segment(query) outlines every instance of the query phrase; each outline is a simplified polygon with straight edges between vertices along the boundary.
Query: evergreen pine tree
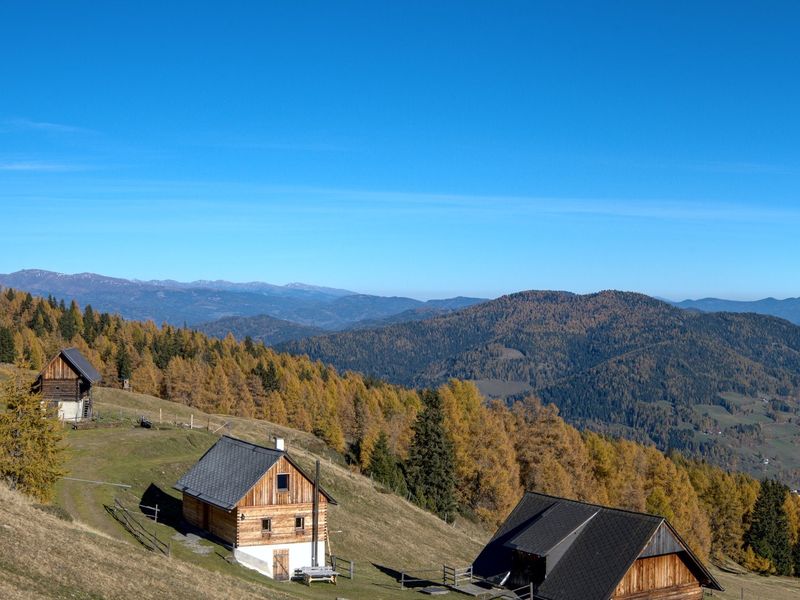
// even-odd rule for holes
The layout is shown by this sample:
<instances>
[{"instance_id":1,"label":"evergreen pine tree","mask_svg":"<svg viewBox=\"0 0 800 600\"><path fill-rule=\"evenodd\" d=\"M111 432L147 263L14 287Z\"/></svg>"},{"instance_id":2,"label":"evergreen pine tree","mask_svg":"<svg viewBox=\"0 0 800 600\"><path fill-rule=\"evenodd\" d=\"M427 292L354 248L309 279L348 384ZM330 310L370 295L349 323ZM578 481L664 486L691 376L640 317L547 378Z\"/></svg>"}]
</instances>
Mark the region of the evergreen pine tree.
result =
<instances>
[{"instance_id":1,"label":"evergreen pine tree","mask_svg":"<svg viewBox=\"0 0 800 600\"><path fill-rule=\"evenodd\" d=\"M6 297L8 301L13 301L15 298L15 293L13 289L12 288L8 288L6 292Z\"/></svg>"},{"instance_id":2,"label":"evergreen pine tree","mask_svg":"<svg viewBox=\"0 0 800 600\"><path fill-rule=\"evenodd\" d=\"M9 328L0 326L0 363L13 363L16 359L16 351L13 334Z\"/></svg>"},{"instance_id":3,"label":"evergreen pine tree","mask_svg":"<svg viewBox=\"0 0 800 600\"><path fill-rule=\"evenodd\" d=\"M414 435L409 451L407 465L408 483L409 489L415 500L419 505L435 513L446 520L454 517L455 505L454 492L455 484L453 443L448 437L444 428L444 415L442 401L437 391L427 390L420 395L424 405L413 426Z\"/></svg>"},{"instance_id":4,"label":"evergreen pine tree","mask_svg":"<svg viewBox=\"0 0 800 600\"><path fill-rule=\"evenodd\" d=\"M389 447L388 438L387 434L381 431L370 456L370 460L367 472L375 480L385 486L402 495L406 495L407 489L404 477L398 461Z\"/></svg>"},{"instance_id":5,"label":"evergreen pine tree","mask_svg":"<svg viewBox=\"0 0 800 600\"><path fill-rule=\"evenodd\" d=\"M81 332L82 326L82 317L76 301L72 301L69 309L64 311L59 320L59 328L62 338L67 341L71 341L77 334Z\"/></svg>"},{"instance_id":6,"label":"evergreen pine tree","mask_svg":"<svg viewBox=\"0 0 800 600\"><path fill-rule=\"evenodd\" d=\"M132 363L130 355L127 350L126 346L124 342L120 342L118 348L116 357L117 375L120 380L130 379L132 371Z\"/></svg>"},{"instance_id":7,"label":"evergreen pine tree","mask_svg":"<svg viewBox=\"0 0 800 600\"><path fill-rule=\"evenodd\" d=\"M52 408L44 407L39 395L30 394L20 380L7 380L0 389L0 397L7 407L5 412L0 415L0 478L6 481L12 489L17 489L44 503L52 498L54 482L62 475L63 449L60 444L62 434L58 422L54 417Z\"/></svg>"},{"instance_id":8,"label":"evergreen pine tree","mask_svg":"<svg viewBox=\"0 0 800 600\"><path fill-rule=\"evenodd\" d=\"M758 556L770 561L776 573L780 575L789 575L792 567L792 553L789 541L788 523L784 505L788 488L776 480L765 479L762 483L751 517L751 525L744 538L745 542L754 552Z\"/></svg>"},{"instance_id":9,"label":"evergreen pine tree","mask_svg":"<svg viewBox=\"0 0 800 600\"><path fill-rule=\"evenodd\" d=\"M84 311L83 320L83 330L82 335L85 341L91 345L94 341L96 337L96 326L97 326L94 312L91 305L87 305Z\"/></svg>"}]
</instances>

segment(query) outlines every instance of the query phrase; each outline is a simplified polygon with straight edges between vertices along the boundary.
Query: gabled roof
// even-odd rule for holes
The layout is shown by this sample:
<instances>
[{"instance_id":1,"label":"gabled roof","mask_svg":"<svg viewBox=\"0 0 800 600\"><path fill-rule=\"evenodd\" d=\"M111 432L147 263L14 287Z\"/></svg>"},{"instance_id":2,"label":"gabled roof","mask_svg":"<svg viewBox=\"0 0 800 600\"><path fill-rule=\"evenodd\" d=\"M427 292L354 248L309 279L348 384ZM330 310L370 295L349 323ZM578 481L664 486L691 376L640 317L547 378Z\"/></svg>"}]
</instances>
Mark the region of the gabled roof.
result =
<instances>
[{"instance_id":1,"label":"gabled roof","mask_svg":"<svg viewBox=\"0 0 800 600\"><path fill-rule=\"evenodd\" d=\"M245 495L281 457L285 457L304 477L313 481L291 458L285 451L267 448L228 436L222 436L174 486L173 488L228 511L232 510ZM320 491L332 504L336 504L335 500L320 486Z\"/></svg>"},{"instance_id":2,"label":"gabled roof","mask_svg":"<svg viewBox=\"0 0 800 600\"><path fill-rule=\"evenodd\" d=\"M77 348L72 347L63 349L48 362L39 374L37 380L42 377L48 366L60 356L64 359L71 368L80 376L92 383L96 383L103 379L101 375L87 359L82 354Z\"/></svg>"},{"instance_id":3,"label":"gabled roof","mask_svg":"<svg viewBox=\"0 0 800 600\"><path fill-rule=\"evenodd\" d=\"M722 588L664 518L659 516L615 509L529 492L522 499L476 559L473 566L475 573L485 578L502 577L512 569L512 556L514 551L521 551L555 561L547 566L547 576L537 589L534 597L546 600L606 600L611 597L616 587L662 525L667 527L680 546L684 560L703 586L718 590ZM549 557L549 552L576 530L580 530L563 553L555 552Z\"/></svg>"}]
</instances>

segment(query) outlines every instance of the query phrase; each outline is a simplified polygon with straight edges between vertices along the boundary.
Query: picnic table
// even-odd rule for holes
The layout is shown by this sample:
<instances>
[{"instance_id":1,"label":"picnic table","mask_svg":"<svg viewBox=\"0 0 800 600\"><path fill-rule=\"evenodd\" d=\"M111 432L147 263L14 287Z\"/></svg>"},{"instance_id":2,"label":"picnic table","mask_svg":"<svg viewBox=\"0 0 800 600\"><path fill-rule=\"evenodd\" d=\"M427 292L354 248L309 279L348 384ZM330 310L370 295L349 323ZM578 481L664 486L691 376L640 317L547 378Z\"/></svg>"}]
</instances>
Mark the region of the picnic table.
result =
<instances>
[{"instance_id":1,"label":"picnic table","mask_svg":"<svg viewBox=\"0 0 800 600\"><path fill-rule=\"evenodd\" d=\"M296 570L296 576L301 577L306 585L310 586L313 581L321 581L333 583L335 586L337 577L340 574L330 567L318 566L320 567L304 567Z\"/></svg>"}]
</instances>

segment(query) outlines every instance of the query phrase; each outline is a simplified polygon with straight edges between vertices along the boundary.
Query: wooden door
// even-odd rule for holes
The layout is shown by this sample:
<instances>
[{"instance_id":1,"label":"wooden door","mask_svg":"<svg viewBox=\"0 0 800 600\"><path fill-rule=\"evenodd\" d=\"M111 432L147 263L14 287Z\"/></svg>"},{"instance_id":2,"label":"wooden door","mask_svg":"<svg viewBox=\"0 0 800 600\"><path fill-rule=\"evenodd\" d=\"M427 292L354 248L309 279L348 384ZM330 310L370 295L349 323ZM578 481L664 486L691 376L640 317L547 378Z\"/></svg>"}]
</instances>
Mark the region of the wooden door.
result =
<instances>
[{"instance_id":1,"label":"wooden door","mask_svg":"<svg viewBox=\"0 0 800 600\"><path fill-rule=\"evenodd\" d=\"M287 580L290 578L289 573L289 549L285 549L281 550L273 550L273 578L276 580Z\"/></svg>"}]
</instances>

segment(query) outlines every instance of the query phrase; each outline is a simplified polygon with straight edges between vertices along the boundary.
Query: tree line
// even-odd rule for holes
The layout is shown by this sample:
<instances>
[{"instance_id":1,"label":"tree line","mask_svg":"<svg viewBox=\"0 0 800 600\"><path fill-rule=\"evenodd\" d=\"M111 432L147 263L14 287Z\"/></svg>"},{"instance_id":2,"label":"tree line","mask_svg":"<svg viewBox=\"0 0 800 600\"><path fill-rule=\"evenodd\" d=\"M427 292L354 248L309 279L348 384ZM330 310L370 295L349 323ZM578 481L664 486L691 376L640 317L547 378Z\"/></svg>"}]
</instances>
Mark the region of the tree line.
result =
<instances>
[{"instance_id":1,"label":"tree line","mask_svg":"<svg viewBox=\"0 0 800 600\"><path fill-rule=\"evenodd\" d=\"M435 389L417 391L350 372L341 373L321 362L277 352L249 339L213 339L191 329L133 321L84 307L9 289L0 294L0 359L37 372L62 346L74 345L102 372L105 385L118 386L127 379L134 389L210 412L259 418L316 434L374 480L449 520L459 514L495 525L502 521L527 489L580 500L663 515L669 519L693 549L702 556L729 557L758 572L800 573L800 498L775 481L760 483L745 474L730 472L674 454L667 456L654 447L577 430L563 421L556 407L531 396L509 406L499 402L487 402L473 384L455 379ZM0 443L9 443L8 420L21 411L7 410L0 420ZM9 480L10 465L2 462L0 472ZM21 406L22 400L11 398L8 407Z\"/></svg>"}]
</instances>

